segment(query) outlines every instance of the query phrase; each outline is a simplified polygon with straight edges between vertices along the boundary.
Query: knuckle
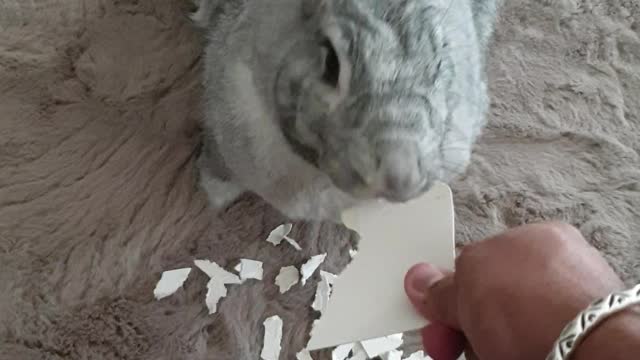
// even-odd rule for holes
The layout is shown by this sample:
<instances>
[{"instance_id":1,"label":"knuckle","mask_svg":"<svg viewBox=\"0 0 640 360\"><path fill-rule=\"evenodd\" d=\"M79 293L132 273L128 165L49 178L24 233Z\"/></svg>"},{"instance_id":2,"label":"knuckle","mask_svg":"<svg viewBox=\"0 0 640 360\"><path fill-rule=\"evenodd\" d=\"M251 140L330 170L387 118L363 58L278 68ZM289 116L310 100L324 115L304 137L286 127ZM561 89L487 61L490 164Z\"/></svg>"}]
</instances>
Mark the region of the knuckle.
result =
<instances>
[{"instance_id":1,"label":"knuckle","mask_svg":"<svg viewBox=\"0 0 640 360\"><path fill-rule=\"evenodd\" d=\"M582 236L579 230L575 227L569 224L561 222L546 222L538 225L538 230L540 235L547 240L562 243L568 243L576 241L582 239Z\"/></svg>"},{"instance_id":2,"label":"knuckle","mask_svg":"<svg viewBox=\"0 0 640 360\"><path fill-rule=\"evenodd\" d=\"M468 266L470 262L474 262L470 259L476 258L477 251L480 251L481 242L476 242L467 245L462 248L459 253L455 260L455 268L456 272L464 271Z\"/></svg>"}]
</instances>

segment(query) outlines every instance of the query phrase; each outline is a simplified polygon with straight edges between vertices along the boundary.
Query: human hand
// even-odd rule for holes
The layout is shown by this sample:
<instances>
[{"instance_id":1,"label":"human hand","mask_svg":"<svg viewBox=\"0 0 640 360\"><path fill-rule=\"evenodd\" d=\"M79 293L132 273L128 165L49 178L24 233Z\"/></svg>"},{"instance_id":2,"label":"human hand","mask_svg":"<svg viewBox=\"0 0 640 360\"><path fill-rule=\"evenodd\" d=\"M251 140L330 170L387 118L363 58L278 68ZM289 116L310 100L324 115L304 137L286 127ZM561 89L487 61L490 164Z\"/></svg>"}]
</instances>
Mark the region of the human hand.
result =
<instances>
[{"instance_id":1,"label":"human hand","mask_svg":"<svg viewBox=\"0 0 640 360\"><path fill-rule=\"evenodd\" d=\"M458 358L465 346L469 345L480 359L500 360L505 359L544 359L563 327L594 300L624 287L622 282L594 247L588 244L578 230L568 225L553 223L544 223L519 227L478 243L467 246L456 260L455 273L446 272L427 264L415 265L405 277L405 290L412 303L432 323L423 330L423 341L426 352L436 360L453 360Z\"/></svg>"}]
</instances>

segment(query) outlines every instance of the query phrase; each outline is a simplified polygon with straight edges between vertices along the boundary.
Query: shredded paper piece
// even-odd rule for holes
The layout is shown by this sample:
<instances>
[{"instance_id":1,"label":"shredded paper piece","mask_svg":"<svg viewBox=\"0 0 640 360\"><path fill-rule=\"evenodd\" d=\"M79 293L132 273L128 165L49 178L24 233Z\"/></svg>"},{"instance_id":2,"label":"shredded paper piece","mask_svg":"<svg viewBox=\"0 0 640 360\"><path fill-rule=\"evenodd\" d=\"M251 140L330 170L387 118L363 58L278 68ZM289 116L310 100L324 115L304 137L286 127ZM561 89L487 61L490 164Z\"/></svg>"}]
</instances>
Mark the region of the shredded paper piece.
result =
<instances>
[{"instance_id":1,"label":"shredded paper piece","mask_svg":"<svg viewBox=\"0 0 640 360\"><path fill-rule=\"evenodd\" d=\"M432 360L431 356L425 355L423 351L417 351L406 358L403 360Z\"/></svg>"},{"instance_id":2,"label":"shredded paper piece","mask_svg":"<svg viewBox=\"0 0 640 360\"><path fill-rule=\"evenodd\" d=\"M389 336L353 343L346 344L338 346L332 351L332 360L362 360L371 359L381 355L383 360L401 360L404 352L396 349L403 344L402 334L395 334ZM411 360L431 360L428 358L416 357L414 358L407 358ZM414 356L417 354L421 355L422 351L411 355Z\"/></svg>"},{"instance_id":3,"label":"shredded paper piece","mask_svg":"<svg viewBox=\"0 0 640 360\"><path fill-rule=\"evenodd\" d=\"M241 259L239 264L234 268L239 274L241 281L243 282L249 279L263 280L263 263L259 261L247 259Z\"/></svg>"},{"instance_id":4,"label":"shredded paper piece","mask_svg":"<svg viewBox=\"0 0 640 360\"><path fill-rule=\"evenodd\" d=\"M353 343L348 343L350 344L345 344L337 346L332 352L332 360L346 360L349 355L355 344Z\"/></svg>"},{"instance_id":5,"label":"shredded paper piece","mask_svg":"<svg viewBox=\"0 0 640 360\"><path fill-rule=\"evenodd\" d=\"M291 224L284 224L277 227L273 230L270 233L266 241L273 244L274 246L278 246L290 232L292 229L293 225Z\"/></svg>"},{"instance_id":6,"label":"shredded paper piece","mask_svg":"<svg viewBox=\"0 0 640 360\"><path fill-rule=\"evenodd\" d=\"M322 314L326 308L330 295L331 289L330 285L327 280L323 278L318 284L314 300L312 304L312 308Z\"/></svg>"},{"instance_id":7,"label":"shredded paper piece","mask_svg":"<svg viewBox=\"0 0 640 360\"><path fill-rule=\"evenodd\" d=\"M283 238L298 251L300 251L302 250L301 246L297 243L297 241L291 238L287 237Z\"/></svg>"},{"instance_id":8,"label":"shredded paper piece","mask_svg":"<svg viewBox=\"0 0 640 360\"><path fill-rule=\"evenodd\" d=\"M357 352L359 353L356 353L351 357L347 360L367 360L368 358L365 352Z\"/></svg>"},{"instance_id":9,"label":"shredded paper piece","mask_svg":"<svg viewBox=\"0 0 640 360\"><path fill-rule=\"evenodd\" d=\"M293 287L294 285L298 283L299 279L299 272L295 266L286 266L281 269L275 280L276 285L279 287L281 293L283 294Z\"/></svg>"},{"instance_id":10,"label":"shredded paper piece","mask_svg":"<svg viewBox=\"0 0 640 360\"><path fill-rule=\"evenodd\" d=\"M207 284L207 292L205 302L209 311L210 315L217 312L217 307L219 300L227 296L227 289L225 284L213 278L211 278Z\"/></svg>"},{"instance_id":11,"label":"shredded paper piece","mask_svg":"<svg viewBox=\"0 0 640 360\"><path fill-rule=\"evenodd\" d=\"M313 360L313 358L311 356L309 351L307 350L303 350L296 354L296 359L299 360Z\"/></svg>"},{"instance_id":12,"label":"shredded paper piece","mask_svg":"<svg viewBox=\"0 0 640 360\"><path fill-rule=\"evenodd\" d=\"M332 285L333 285L338 276L329 272L327 272L322 270L321 269L320 274L322 278L326 278L329 284Z\"/></svg>"},{"instance_id":13,"label":"shredded paper piece","mask_svg":"<svg viewBox=\"0 0 640 360\"><path fill-rule=\"evenodd\" d=\"M217 306L219 301L223 298L227 296L227 289L225 285L230 284L239 284L242 282L238 276L225 270L216 263L208 260L195 260L194 263L197 267L210 277L207 287L208 290L206 295L205 302L209 311L209 314L213 314L217 312Z\"/></svg>"},{"instance_id":14,"label":"shredded paper piece","mask_svg":"<svg viewBox=\"0 0 640 360\"><path fill-rule=\"evenodd\" d=\"M286 241L298 251L302 250L302 249L295 239L293 239L288 236L292 229L293 225L289 223L278 226L273 231L272 229L266 241L271 243L275 246L277 246L284 240Z\"/></svg>"},{"instance_id":15,"label":"shredded paper piece","mask_svg":"<svg viewBox=\"0 0 640 360\"><path fill-rule=\"evenodd\" d=\"M353 354L348 360L366 360L369 358L365 350L361 344L362 343L355 343L352 350Z\"/></svg>"},{"instance_id":16,"label":"shredded paper piece","mask_svg":"<svg viewBox=\"0 0 640 360\"><path fill-rule=\"evenodd\" d=\"M393 350L391 351L386 353L381 356L382 360L402 360L403 351L397 350Z\"/></svg>"},{"instance_id":17,"label":"shredded paper piece","mask_svg":"<svg viewBox=\"0 0 640 360\"><path fill-rule=\"evenodd\" d=\"M371 358L378 356L396 349L402 345L403 341L403 334L402 333L374 339L366 340L360 342L366 353Z\"/></svg>"},{"instance_id":18,"label":"shredded paper piece","mask_svg":"<svg viewBox=\"0 0 640 360\"><path fill-rule=\"evenodd\" d=\"M321 280L318 284L316 291L315 298L312 304L313 309L320 312L321 314L324 313L331 295L332 285L337 277L336 275L324 271L320 271Z\"/></svg>"},{"instance_id":19,"label":"shredded paper piece","mask_svg":"<svg viewBox=\"0 0 640 360\"><path fill-rule=\"evenodd\" d=\"M318 255L312 257L304 264L302 266L300 271L301 275L301 282L303 286L307 283L306 282L313 274L322 263L325 259L327 255L326 253Z\"/></svg>"},{"instance_id":20,"label":"shredded paper piece","mask_svg":"<svg viewBox=\"0 0 640 360\"><path fill-rule=\"evenodd\" d=\"M180 268L182 269L177 269L163 272L160 279L157 284L154 290L154 295L157 300L159 300L169 296L175 293L183 285L191 271L191 268Z\"/></svg>"},{"instance_id":21,"label":"shredded paper piece","mask_svg":"<svg viewBox=\"0 0 640 360\"><path fill-rule=\"evenodd\" d=\"M282 320L279 316L275 315L268 318L263 323L265 331L264 337L263 348L261 354L261 359L266 360L279 360L280 351L281 351L282 330L283 324Z\"/></svg>"},{"instance_id":22,"label":"shredded paper piece","mask_svg":"<svg viewBox=\"0 0 640 360\"><path fill-rule=\"evenodd\" d=\"M225 270L216 263L208 260L195 260L194 264L201 270L211 278L224 284L240 284L241 282L240 278L236 275Z\"/></svg>"}]
</instances>

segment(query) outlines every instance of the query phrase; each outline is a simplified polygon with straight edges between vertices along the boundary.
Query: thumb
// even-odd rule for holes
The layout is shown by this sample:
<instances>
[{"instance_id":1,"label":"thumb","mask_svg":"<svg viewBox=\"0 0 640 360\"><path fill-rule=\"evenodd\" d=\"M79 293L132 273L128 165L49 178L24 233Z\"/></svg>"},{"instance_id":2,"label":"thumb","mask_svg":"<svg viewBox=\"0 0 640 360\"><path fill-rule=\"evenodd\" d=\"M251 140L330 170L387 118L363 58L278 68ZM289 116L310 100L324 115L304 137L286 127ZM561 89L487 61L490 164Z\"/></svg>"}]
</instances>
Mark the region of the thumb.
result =
<instances>
[{"instance_id":1,"label":"thumb","mask_svg":"<svg viewBox=\"0 0 640 360\"><path fill-rule=\"evenodd\" d=\"M412 267L405 276L404 287L407 295L414 306L424 317L433 322L437 322L455 329L460 329L457 307L457 291L455 281L452 273L447 273L430 264L419 264Z\"/></svg>"}]
</instances>

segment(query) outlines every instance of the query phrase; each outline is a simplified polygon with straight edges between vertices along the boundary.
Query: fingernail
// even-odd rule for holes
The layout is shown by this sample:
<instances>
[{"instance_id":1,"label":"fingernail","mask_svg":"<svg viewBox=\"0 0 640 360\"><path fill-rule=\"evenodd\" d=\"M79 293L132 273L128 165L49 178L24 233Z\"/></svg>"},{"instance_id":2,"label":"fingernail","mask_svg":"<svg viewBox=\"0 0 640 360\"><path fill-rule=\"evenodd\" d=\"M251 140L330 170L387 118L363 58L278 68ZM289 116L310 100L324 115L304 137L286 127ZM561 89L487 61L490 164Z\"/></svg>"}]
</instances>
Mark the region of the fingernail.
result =
<instances>
[{"instance_id":1,"label":"fingernail","mask_svg":"<svg viewBox=\"0 0 640 360\"><path fill-rule=\"evenodd\" d=\"M419 264L412 267L407 273L405 280L405 291L411 301L415 307L422 311L422 305L425 300L427 295L427 291L431 286L444 277L444 274L437 268L429 264Z\"/></svg>"},{"instance_id":2,"label":"fingernail","mask_svg":"<svg viewBox=\"0 0 640 360\"><path fill-rule=\"evenodd\" d=\"M444 276L441 271L432 265L428 264L420 264L413 267L410 271L412 277L411 280L411 287L416 291L421 293L425 293L431 286L443 278Z\"/></svg>"}]
</instances>

